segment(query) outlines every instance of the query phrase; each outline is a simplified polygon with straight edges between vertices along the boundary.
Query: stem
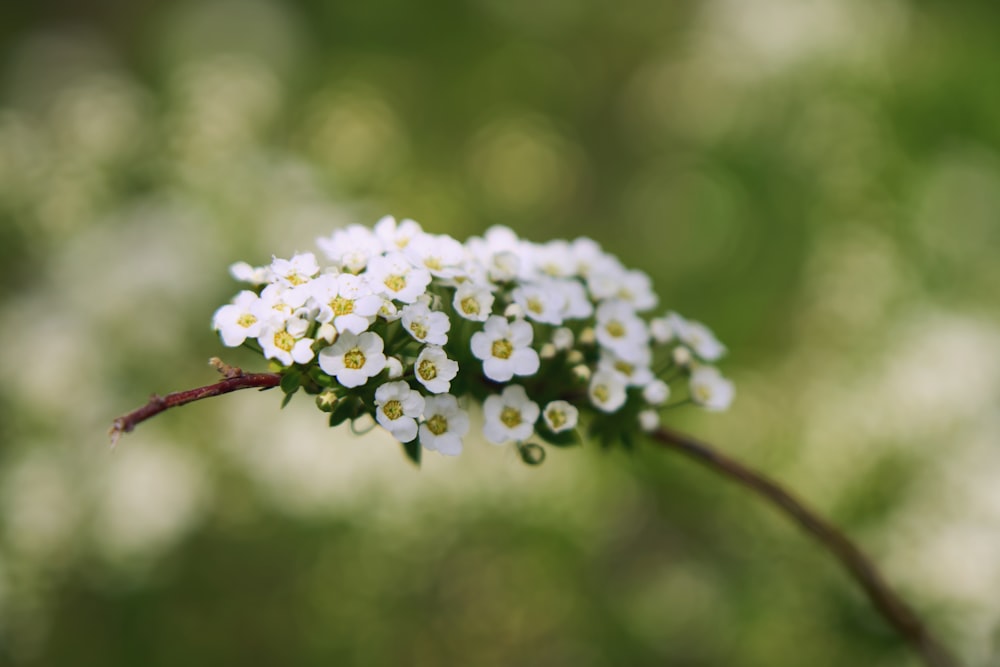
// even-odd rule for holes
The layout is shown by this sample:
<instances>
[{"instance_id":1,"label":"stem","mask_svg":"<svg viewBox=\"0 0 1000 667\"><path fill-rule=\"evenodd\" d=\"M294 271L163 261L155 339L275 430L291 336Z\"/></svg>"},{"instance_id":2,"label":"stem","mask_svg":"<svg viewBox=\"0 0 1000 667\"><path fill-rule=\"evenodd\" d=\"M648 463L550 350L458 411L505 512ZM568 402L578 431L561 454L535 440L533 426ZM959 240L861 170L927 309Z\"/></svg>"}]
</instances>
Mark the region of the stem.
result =
<instances>
[{"instance_id":1,"label":"stem","mask_svg":"<svg viewBox=\"0 0 1000 667\"><path fill-rule=\"evenodd\" d=\"M959 663L933 636L921 620L893 589L872 562L841 532L775 482L741 463L719 452L709 445L684 434L662 428L649 434L650 438L662 446L679 451L717 473L734 481L772 504L815 538L836 557L863 590L880 614L921 657L929 667L958 667Z\"/></svg>"},{"instance_id":2,"label":"stem","mask_svg":"<svg viewBox=\"0 0 1000 667\"><path fill-rule=\"evenodd\" d=\"M188 390L171 393L165 396L152 395L147 404L114 420L109 432L112 448L116 445L122 434L130 432L140 423L168 409L204 399L244 389L256 388L265 389L277 386L282 378L278 373L258 373L248 374L239 369L225 365L213 359L213 364L226 376L223 380L212 384Z\"/></svg>"}]
</instances>

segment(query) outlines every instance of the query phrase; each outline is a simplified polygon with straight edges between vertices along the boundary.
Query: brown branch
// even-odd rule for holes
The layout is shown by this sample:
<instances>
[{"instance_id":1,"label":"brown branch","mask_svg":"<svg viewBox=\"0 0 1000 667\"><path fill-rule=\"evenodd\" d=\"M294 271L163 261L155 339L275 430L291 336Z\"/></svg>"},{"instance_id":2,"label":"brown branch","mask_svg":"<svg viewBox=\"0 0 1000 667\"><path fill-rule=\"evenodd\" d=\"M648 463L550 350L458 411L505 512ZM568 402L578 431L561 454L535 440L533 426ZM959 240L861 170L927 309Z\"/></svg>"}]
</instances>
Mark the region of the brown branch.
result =
<instances>
[{"instance_id":1,"label":"brown branch","mask_svg":"<svg viewBox=\"0 0 1000 667\"><path fill-rule=\"evenodd\" d=\"M841 532L775 482L741 463L719 452L709 445L684 434L662 428L649 435L657 444L679 451L721 475L729 478L771 503L816 539L839 560L853 578L863 589L874 606L885 619L930 667L956 667L960 664L933 636L921 620L890 586L872 562Z\"/></svg>"},{"instance_id":2,"label":"brown branch","mask_svg":"<svg viewBox=\"0 0 1000 667\"><path fill-rule=\"evenodd\" d=\"M276 373L260 373L248 374L235 367L225 364L216 358L209 361L226 378L216 383L188 390L171 393L165 396L152 395L148 403L127 414L115 419L109 432L112 448L116 445L122 434L130 432L140 423L168 409L184 405L196 401L240 390L254 388L267 389L278 385L282 376Z\"/></svg>"}]
</instances>

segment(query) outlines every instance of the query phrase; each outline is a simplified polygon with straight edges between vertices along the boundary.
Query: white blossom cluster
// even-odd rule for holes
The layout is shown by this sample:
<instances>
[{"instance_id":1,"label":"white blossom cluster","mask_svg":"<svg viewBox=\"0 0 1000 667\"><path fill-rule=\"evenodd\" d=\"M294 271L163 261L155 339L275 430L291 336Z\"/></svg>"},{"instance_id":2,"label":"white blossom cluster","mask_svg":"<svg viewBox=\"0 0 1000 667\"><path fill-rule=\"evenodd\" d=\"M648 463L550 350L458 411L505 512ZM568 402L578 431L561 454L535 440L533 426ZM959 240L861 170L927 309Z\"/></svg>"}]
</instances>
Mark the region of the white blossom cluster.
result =
<instances>
[{"instance_id":1,"label":"white blossom cluster","mask_svg":"<svg viewBox=\"0 0 1000 667\"><path fill-rule=\"evenodd\" d=\"M690 402L709 410L726 410L734 395L733 385L712 365L726 350L707 327L672 312L647 319L659 303L646 273L629 269L589 238L538 244L519 238L511 229L497 226L463 244L448 236L425 233L415 221L383 217L372 229L353 224L317 241L324 263L310 252L256 267L240 262L231 267L232 276L251 285L213 315L213 325L227 347L247 346L262 353L283 376L281 386L289 397L299 389L315 395L319 408L330 413L331 425L368 414L405 445L412 458L418 459L420 447L449 455L459 454L470 428L469 404L481 404L484 417L483 434L492 444L525 443L534 435L553 444L568 444L583 426L606 443L625 436L630 429L655 430L663 408ZM686 387L687 397L668 405L674 384Z\"/></svg>"}]
</instances>

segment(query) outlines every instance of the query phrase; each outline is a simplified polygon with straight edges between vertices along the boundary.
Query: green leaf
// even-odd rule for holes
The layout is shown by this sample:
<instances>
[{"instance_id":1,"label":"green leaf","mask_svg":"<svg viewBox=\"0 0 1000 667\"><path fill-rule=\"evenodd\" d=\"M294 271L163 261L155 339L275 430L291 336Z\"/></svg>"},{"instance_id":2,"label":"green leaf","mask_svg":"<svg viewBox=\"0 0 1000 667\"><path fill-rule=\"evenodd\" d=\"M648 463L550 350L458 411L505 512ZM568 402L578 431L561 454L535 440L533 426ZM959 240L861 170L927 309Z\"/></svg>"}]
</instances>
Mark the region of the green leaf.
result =
<instances>
[{"instance_id":1,"label":"green leaf","mask_svg":"<svg viewBox=\"0 0 1000 667\"><path fill-rule=\"evenodd\" d=\"M345 397L337 403L330 415L329 423L331 427L337 426L343 423L348 419L352 419L356 417L360 406L356 399L352 397Z\"/></svg>"},{"instance_id":2,"label":"green leaf","mask_svg":"<svg viewBox=\"0 0 1000 667\"><path fill-rule=\"evenodd\" d=\"M290 395L296 392L301 385L302 376L300 372L296 370L290 370L282 375L279 385L283 392Z\"/></svg>"},{"instance_id":3,"label":"green leaf","mask_svg":"<svg viewBox=\"0 0 1000 667\"><path fill-rule=\"evenodd\" d=\"M402 446L406 455L415 465L420 466L422 449L418 439L416 438L408 443L402 443Z\"/></svg>"},{"instance_id":4,"label":"green leaf","mask_svg":"<svg viewBox=\"0 0 1000 667\"><path fill-rule=\"evenodd\" d=\"M286 393L283 399L280 407L283 409L286 407L291 400L294 394L294 391L290 393Z\"/></svg>"}]
</instances>

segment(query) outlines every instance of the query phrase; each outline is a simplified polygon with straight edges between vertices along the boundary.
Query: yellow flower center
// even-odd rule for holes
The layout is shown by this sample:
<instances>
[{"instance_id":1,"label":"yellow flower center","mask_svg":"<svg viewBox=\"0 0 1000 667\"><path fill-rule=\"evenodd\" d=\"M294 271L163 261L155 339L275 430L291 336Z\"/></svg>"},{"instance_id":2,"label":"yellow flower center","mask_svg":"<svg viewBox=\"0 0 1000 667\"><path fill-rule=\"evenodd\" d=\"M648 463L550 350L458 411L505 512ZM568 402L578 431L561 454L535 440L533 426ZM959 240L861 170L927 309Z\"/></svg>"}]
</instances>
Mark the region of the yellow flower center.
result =
<instances>
[{"instance_id":1,"label":"yellow flower center","mask_svg":"<svg viewBox=\"0 0 1000 667\"><path fill-rule=\"evenodd\" d=\"M258 321L256 317L249 313L243 313L237 320L237 324L245 328L249 328Z\"/></svg>"},{"instance_id":2,"label":"yellow flower center","mask_svg":"<svg viewBox=\"0 0 1000 667\"><path fill-rule=\"evenodd\" d=\"M274 334L274 343L276 347L289 353L294 347L296 342L294 337L286 331L282 330Z\"/></svg>"},{"instance_id":3,"label":"yellow flower center","mask_svg":"<svg viewBox=\"0 0 1000 667\"><path fill-rule=\"evenodd\" d=\"M614 368L630 378L634 371L634 366L626 362L622 361L618 361L614 364Z\"/></svg>"},{"instance_id":4,"label":"yellow flower center","mask_svg":"<svg viewBox=\"0 0 1000 667\"><path fill-rule=\"evenodd\" d=\"M390 275L385 278L384 283L391 291L396 292L402 291L406 286L406 277L402 275Z\"/></svg>"},{"instance_id":5,"label":"yellow flower center","mask_svg":"<svg viewBox=\"0 0 1000 667\"><path fill-rule=\"evenodd\" d=\"M592 394L597 398L600 403L605 403L609 400L610 396L610 392L607 386L603 384L599 384L593 388Z\"/></svg>"},{"instance_id":6,"label":"yellow flower center","mask_svg":"<svg viewBox=\"0 0 1000 667\"><path fill-rule=\"evenodd\" d=\"M619 338L625 335L626 331L625 327L617 320L610 320L605 327L606 330L612 337Z\"/></svg>"},{"instance_id":7,"label":"yellow flower center","mask_svg":"<svg viewBox=\"0 0 1000 667\"><path fill-rule=\"evenodd\" d=\"M698 401L703 403L708 402L711 398L712 394L711 390L708 386L700 385L694 388L694 394Z\"/></svg>"},{"instance_id":8,"label":"yellow flower center","mask_svg":"<svg viewBox=\"0 0 1000 667\"><path fill-rule=\"evenodd\" d=\"M426 359L424 359L419 363L417 373L426 381L430 381L437 377L437 369L434 363Z\"/></svg>"},{"instance_id":9,"label":"yellow flower center","mask_svg":"<svg viewBox=\"0 0 1000 667\"><path fill-rule=\"evenodd\" d=\"M335 316L340 316L353 313L354 307L354 301L340 296L338 296L329 303L329 305Z\"/></svg>"},{"instance_id":10,"label":"yellow flower center","mask_svg":"<svg viewBox=\"0 0 1000 667\"><path fill-rule=\"evenodd\" d=\"M493 342L492 347L492 356L502 359L508 359L512 355L513 347L511 343L505 339L500 339Z\"/></svg>"},{"instance_id":11,"label":"yellow flower center","mask_svg":"<svg viewBox=\"0 0 1000 667\"><path fill-rule=\"evenodd\" d=\"M461 300L460 305L462 310L467 314L475 315L480 313L480 307L478 302L475 298L470 296Z\"/></svg>"},{"instance_id":12,"label":"yellow flower center","mask_svg":"<svg viewBox=\"0 0 1000 667\"><path fill-rule=\"evenodd\" d=\"M425 339L429 332L428 327L423 324L423 322L415 321L410 324L410 329L417 339Z\"/></svg>"},{"instance_id":13,"label":"yellow flower center","mask_svg":"<svg viewBox=\"0 0 1000 667\"><path fill-rule=\"evenodd\" d=\"M440 414L436 414L427 421L426 424L429 430L435 435L440 435L448 430L448 423L446 418Z\"/></svg>"},{"instance_id":14,"label":"yellow flower center","mask_svg":"<svg viewBox=\"0 0 1000 667\"><path fill-rule=\"evenodd\" d=\"M302 278L297 272L293 272L286 276L286 278L292 286L297 286L305 283L306 279Z\"/></svg>"},{"instance_id":15,"label":"yellow flower center","mask_svg":"<svg viewBox=\"0 0 1000 667\"><path fill-rule=\"evenodd\" d=\"M344 355L344 364L346 368L354 370L362 369L366 362L366 357L359 347L354 347L346 352Z\"/></svg>"},{"instance_id":16,"label":"yellow flower center","mask_svg":"<svg viewBox=\"0 0 1000 667\"><path fill-rule=\"evenodd\" d=\"M535 298L532 298L527 300L527 309L532 312L536 314L541 314L544 310L543 305L539 299Z\"/></svg>"},{"instance_id":17,"label":"yellow flower center","mask_svg":"<svg viewBox=\"0 0 1000 667\"><path fill-rule=\"evenodd\" d=\"M509 428L514 428L518 426L522 423L522 419L521 412L514 407L506 406L501 412L500 417L500 421Z\"/></svg>"},{"instance_id":18,"label":"yellow flower center","mask_svg":"<svg viewBox=\"0 0 1000 667\"><path fill-rule=\"evenodd\" d=\"M394 399L385 403L382 409L385 415L391 420L395 420L403 416L403 409L400 401Z\"/></svg>"},{"instance_id":19,"label":"yellow flower center","mask_svg":"<svg viewBox=\"0 0 1000 667\"><path fill-rule=\"evenodd\" d=\"M438 271L442 269L443 265L439 258L433 257L429 257L424 260L424 265L429 269L433 271Z\"/></svg>"},{"instance_id":20,"label":"yellow flower center","mask_svg":"<svg viewBox=\"0 0 1000 667\"><path fill-rule=\"evenodd\" d=\"M558 429L567 422L567 418L565 412L557 409L551 409L547 414L549 420L553 429Z\"/></svg>"}]
</instances>

